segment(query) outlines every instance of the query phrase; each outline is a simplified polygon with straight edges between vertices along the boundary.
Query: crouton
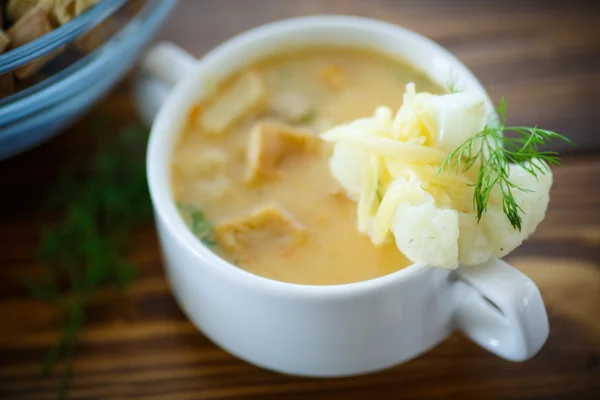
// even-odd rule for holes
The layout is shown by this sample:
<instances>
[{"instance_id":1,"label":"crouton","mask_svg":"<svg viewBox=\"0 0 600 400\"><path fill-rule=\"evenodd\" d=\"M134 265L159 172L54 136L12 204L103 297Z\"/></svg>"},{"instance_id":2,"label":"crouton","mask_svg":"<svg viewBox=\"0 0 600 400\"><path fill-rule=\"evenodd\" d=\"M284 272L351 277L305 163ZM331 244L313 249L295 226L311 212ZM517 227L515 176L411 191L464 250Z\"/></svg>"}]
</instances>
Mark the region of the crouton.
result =
<instances>
[{"instance_id":1,"label":"crouton","mask_svg":"<svg viewBox=\"0 0 600 400\"><path fill-rule=\"evenodd\" d=\"M278 247L288 247L300 243L305 237L305 231L302 225L293 218L287 211L277 204L268 204L251 212L246 216L221 223L215 225L214 229L218 244L225 249L236 252Z\"/></svg>"},{"instance_id":2,"label":"crouton","mask_svg":"<svg viewBox=\"0 0 600 400\"><path fill-rule=\"evenodd\" d=\"M255 72L247 72L236 79L232 84L221 91L219 96L205 106L204 110L200 113L198 122L205 133L215 135L221 135L236 122L244 116L257 109L264 103L266 95L264 84L259 74Z\"/></svg>"},{"instance_id":3,"label":"crouton","mask_svg":"<svg viewBox=\"0 0 600 400\"><path fill-rule=\"evenodd\" d=\"M53 0L51 14L53 18L58 24L63 25L74 19L88 9L94 6L99 0Z\"/></svg>"},{"instance_id":4,"label":"crouton","mask_svg":"<svg viewBox=\"0 0 600 400\"><path fill-rule=\"evenodd\" d=\"M0 27L0 53L4 52L4 51L8 46L10 42L10 38Z\"/></svg>"},{"instance_id":5,"label":"crouton","mask_svg":"<svg viewBox=\"0 0 600 400\"><path fill-rule=\"evenodd\" d=\"M9 0L6 6L6 14L9 20L15 23L36 7L41 8L47 13L49 12L52 7L54 0Z\"/></svg>"},{"instance_id":6,"label":"crouton","mask_svg":"<svg viewBox=\"0 0 600 400\"><path fill-rule=\"evenodd\" d=\"M74 40L73 45L80 51L86 53L90 53L97 49L101 46L121 27L119 21L113 18L107 18Z\"/></svg>"},{"instance_id":7,"label":"crouton","mask_svg":"<svg viewBox=\"0 0 600 400\"><path fill-rule=\"evenodd\" d=\"M15 49L40 37L51 31L53 28L44 8L40 6L32 9L15 23L6 33L10 39L10 47ZM41 67L54 58L63 48L60 48L56 50L16 69L15 76L19 79L25 79L36 73Z\"/></svg>"},{"instance_id":8,"label":"crouton","mask_svg":"<svg viewBox=\"0 0 600 400\"><path fill-rule=\"evenodd\" d=\"M270 121L263 121L255 123L251 131L247 148L247 160L246 183L254 183L261 178L274 175L280 163L287 157L296 154L301 154L310 151L316 147L317 141L315 137L307 133L300 131L281 123Z\"/></svg>"}]
</instances>

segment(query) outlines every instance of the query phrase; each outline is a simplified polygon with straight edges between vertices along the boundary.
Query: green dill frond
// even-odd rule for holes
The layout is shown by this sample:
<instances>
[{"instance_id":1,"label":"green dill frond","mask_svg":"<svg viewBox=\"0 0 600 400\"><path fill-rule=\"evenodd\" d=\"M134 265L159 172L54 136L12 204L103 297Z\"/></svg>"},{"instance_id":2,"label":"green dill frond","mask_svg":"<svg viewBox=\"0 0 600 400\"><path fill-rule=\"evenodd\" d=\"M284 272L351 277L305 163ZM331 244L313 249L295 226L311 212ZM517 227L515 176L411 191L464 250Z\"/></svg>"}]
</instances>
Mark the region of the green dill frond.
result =
<instances>
[{"instance_id":1,"label":"green dill frond","mask_svg":"<svg viewBox=\"0 0 600 400\"><path fill-rule=\"evenodd\" d=\"M498 187L502 197L502 208L513 228L520 231L522 224L522 217L523 211L516 201L514 195L515 191L528 191L510 181L510 164L516 164L535 177L548 172L548 166L562 165L557 152L541 150L551 140L557 139L575 145L570 139L558 133L536 127L505 127L506 115L506 101L502 98L497 109L499 117L499 126L495 127L488 125L478 134L467 140L448 155L441 165L438 173L454 170L460 172L466 172L476 165L480 167L474 187L473 207L476 211L478 222L487 210L493 187ZM517 137L507 136L509 132L518 133Z\"/></svg>"},{"instance_id":2,"label":"green dill frond","mask_svg":"<svg viewBox=\"0 0 600 400\"><path fill-rule=\"evenodd\" d=\"M131 231L135 223L152 219L152 209L146 180L144 155L149 130L138 126L130 126L122 130L116 139L111 134L111 139L106 139L106 130L102 134L97 151L76 168L68 168L53 196L51 205L55 208L60 206L62 217L58 222L44 229L36 253L38 261L44 265L44 274L40 279L24 282L32 298L54 303L62 311L62 329L58 340L49 350L42 366L42 373L50 373L57 363L61 363L62 369L59 398L66 398L78 334L83 326L87 302L97 291L107 287L124 286L133 280L137 271L127 258L127 252Z\"/></svg>"}]
</instances>

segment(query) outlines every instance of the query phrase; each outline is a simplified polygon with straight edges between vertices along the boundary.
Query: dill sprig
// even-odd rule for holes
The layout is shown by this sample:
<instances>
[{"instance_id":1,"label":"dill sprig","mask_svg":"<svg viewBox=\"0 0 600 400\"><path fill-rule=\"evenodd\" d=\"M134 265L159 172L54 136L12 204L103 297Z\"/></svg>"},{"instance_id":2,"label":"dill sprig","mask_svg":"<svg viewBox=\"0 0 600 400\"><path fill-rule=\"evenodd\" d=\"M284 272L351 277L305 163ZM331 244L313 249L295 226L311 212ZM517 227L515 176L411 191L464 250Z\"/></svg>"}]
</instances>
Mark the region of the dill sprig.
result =
<instances>
[{"instance_id":1,"label":"dill sprig","mask_svg":"<svg viewBox=\"0 0 600 400\"><path fill-rule=\"evenodd\" d=\"M44 276L38 280L25 282L30 294L37 299L53 303L60 308L62 325L58 340L48 351L42 367L42 374L49 374L55 365L61 361L63 366L59 397L65 400L71 375L77 339L85 320L85 309L90 299L98 290L108 287L125 287L135 276L135 267L125 258L132 225L138 221L149 220L152 214L144 167L144 155L148 133L145 128L130 126L119 133L118 140L103 139L94 155L84 164L67 170L54 191L51 203L63 211L63 217L56 223L44 229L37 251L38 260L44 267Z\"/></svg>"},{"instance_id":2,"label":"dill sprig","mask_svg":"<svg viewBox=\"0 0 600 400\"><path fill-rule=\"evenodd\" d=\"M473 205L476 211L478 222L487 209L493 188L497 186L500 191L502 199L502 208L513 228L520 231L522 223L522 209L513 196L516 191L528 192L527 188L520 187L510 180L510 164L516 164L532 175L537 178L539 174L545 174L549 172L549 166L557 166L561 165L558 153L554 151L546 151L541 148L555 138L575 145L570 139L558 133L536 127L506 126L506 103L503 97L497 109L500 120L498 126L486 125L483 130L456 148L444 161L440 167L438 174L445 170L467 171L478 165L479 170L474 187ZM516 137L506 136L508 132L517 133Z\"/></svg>"}]
</instances>

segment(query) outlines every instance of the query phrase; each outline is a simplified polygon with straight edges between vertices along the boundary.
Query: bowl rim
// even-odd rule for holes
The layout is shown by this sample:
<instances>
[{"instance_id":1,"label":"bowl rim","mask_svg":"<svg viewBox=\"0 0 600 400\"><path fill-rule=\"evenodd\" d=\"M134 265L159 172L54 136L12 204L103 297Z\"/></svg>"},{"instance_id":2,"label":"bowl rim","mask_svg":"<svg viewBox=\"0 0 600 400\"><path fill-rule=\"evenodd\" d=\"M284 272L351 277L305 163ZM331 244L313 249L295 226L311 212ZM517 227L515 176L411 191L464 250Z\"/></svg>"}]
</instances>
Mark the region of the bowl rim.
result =
<instances>
[{"instance_id":1,"label":"bowl rim","mask_svg":"<svg viewBox=\"0 0 600 400\"><path fill-rule=\"evenodd\" d=\"M108 17L127 3L127 0L103 0L90 9L63 25L22 46L10 50L0 55L0 74L11 71L18 67L30 62L51 52L66 44L76 37L82 34Z\"/></svg>"}]
</instances>

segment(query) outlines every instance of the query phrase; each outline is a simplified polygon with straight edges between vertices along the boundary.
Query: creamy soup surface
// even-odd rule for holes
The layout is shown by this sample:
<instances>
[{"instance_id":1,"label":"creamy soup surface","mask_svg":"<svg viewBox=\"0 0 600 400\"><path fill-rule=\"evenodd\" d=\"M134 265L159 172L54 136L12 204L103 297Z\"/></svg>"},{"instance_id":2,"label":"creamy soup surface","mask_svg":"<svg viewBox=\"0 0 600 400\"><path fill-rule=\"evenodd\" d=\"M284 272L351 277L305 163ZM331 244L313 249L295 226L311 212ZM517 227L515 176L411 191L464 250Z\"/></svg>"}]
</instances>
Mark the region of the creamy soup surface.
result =
<instances>
[{"instance_id":1,"label":"creamy soup surface","mask_svg":"<svg viewBox=\"0 0 600 400\"><path fill-rule=\"evenodd\" d=\"M415 81L418 92L444 93L443 89L432 82L422 73L400 60L364 50L314 49L268 59L232 77L190 110L187 125L178 139L172 155L171 181L173 194L182 215L192 231L221 257L254 274L280 281L302 284L322 285L350 283L376 278L398 270L411 264L392 242L378 248L356 230L356 204L339 190L330 174L328 165L331 149L318 139L318 135L330 127L372 114L377 106L384 105L396 110L401 105L405 84Z\"/></svg>"}]
</instances>

